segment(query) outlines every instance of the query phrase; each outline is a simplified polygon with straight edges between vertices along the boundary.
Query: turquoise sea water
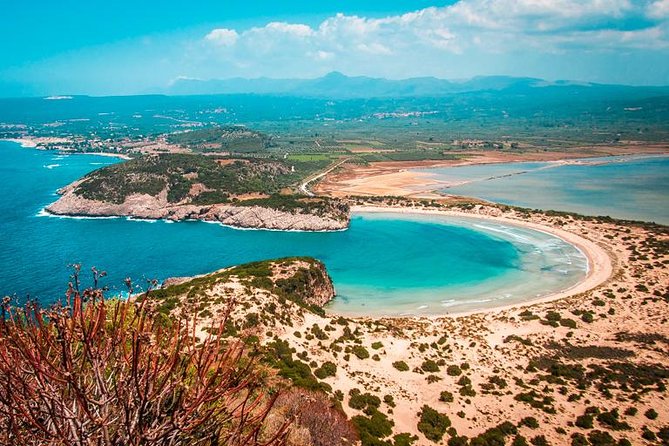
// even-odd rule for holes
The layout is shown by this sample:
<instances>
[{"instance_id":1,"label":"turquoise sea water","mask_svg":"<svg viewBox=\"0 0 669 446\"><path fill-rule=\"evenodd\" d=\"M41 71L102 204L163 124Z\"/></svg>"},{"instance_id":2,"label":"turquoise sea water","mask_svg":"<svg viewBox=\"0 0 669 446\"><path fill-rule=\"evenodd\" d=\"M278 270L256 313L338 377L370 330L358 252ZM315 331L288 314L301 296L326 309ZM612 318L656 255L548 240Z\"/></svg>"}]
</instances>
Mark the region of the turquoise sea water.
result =
<instances>
[{"instance_id":1,"label":"turquoise sea water","mask_svg":"<svg viewBox=\"0 0 669 446\"><path fill-rule=\"evenodd\" d=\"M453 182L467 181L469 183L444 189L446 193L476 197L495 202L532 208L569 211L589 215L606 215L617 218L648 221L669 225L669 156L631 156L586 159L574 164L561 165L557 163L512 163L465 166L423 170L434 174L438 179Z\"/></svg>"},{"instance_id":2,"label":"turquoise sea water","mask_svg":"<svg viewBox=\"0 0 669 446\"><path fill-rule=\"evenodd\" d=\"M242 262L293 255L309 255L324 261L334 280L339 295L330 306L331 311L352 314L433 314L483 308L526 300L571 286L584 276L586 260L573 246L544 233L472 219L447 219L431 216L383 214L355 214L348 231L328 233L311 233L239 230L201 222L182 222L178 223L133 221L124 218L86 219L45 216L41 210L56 199L55 191L89 171L117 160L93 155L63 155L24 148L12 143L0 142L0 294L22 297L29 295L47 303L63 297L69 276L68 264L81 263L85 269L95 266L110 273L104 282L114 293L123 290L123 278L130 277L138 284L148 279L201 274Z\"/></svg>"}]
</instances>

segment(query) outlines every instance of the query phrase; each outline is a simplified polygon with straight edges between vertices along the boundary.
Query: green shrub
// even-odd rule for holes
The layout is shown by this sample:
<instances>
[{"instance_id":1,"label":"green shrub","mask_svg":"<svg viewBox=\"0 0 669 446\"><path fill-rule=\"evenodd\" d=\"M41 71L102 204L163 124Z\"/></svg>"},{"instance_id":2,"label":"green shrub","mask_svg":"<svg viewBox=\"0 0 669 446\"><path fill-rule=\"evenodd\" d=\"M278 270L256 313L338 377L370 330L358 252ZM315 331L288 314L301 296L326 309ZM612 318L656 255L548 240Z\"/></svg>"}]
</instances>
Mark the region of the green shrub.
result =
<instances>
[{"instance_id":1,"label":"green shrub","mask_svg":"<svg viewBox=\"0 0 669 446\"><path fill-rule=\"evenodd\" d=\"M528 427L532 429L536 429L539 427L539 423L537 419L533 417L525 417L519 422L519 426L524 426Z\"/></svg>"},{"instance_id":2,"label":"green shrub","mask_svg":"<svg viewBox=\"0 0 669 446\"><path fill-rule=\"evenodd\" d=\"M324 363L319 368L314 371L315 376L320 379L324 379L328 377L336 375L337 365L332 362L328 361Z\"/></svg>"},{"instance_id":3,"label":"green shrub","mask_svg":"<svg viewBox=\"0 0 669 446\"><path fill-rule=\"evenodd\" d=\"M393 367L399 371L405 372L403 371L409 371L410 369L407 363L403 361L397 361L392 363Z\"/></svg>"},{"instance_id":4,"label":"green shrub","mask_svg":"<svg viewBox=\"0 0 669 446\"><path fill-rule=\"evenodd\" d=\"M644 414L645 417L651 420L655 420L658 416L658 414L653 408L649 408Z\"/></svg>"},{"instance_id":5,"label":"green shrub","mask_svg":"<svg viewBox=\"0 0 669 446\"><path fill-rule=\"evenodd\" d=\"M393 422L388 419L386 415L378 411L374 411L369 417L359 415L351 418L351 422L353 423L357 430L361 440L362 446L383 446L390 444L386 442L380 442L379 440L387 437L392 434Z\"/></svg>"},{"instance_id":6,"label":"green shrub","mask_svg":"<svg viewBox=\"0 0 669 446\"><path fill-rule=\"evenodd\" d=\"M561 314L555 311L550 311L545 315L546 320L551 321L559 322L561 319Z\"/></svg>"},{"instance_id":7,"label":"green shrub","mask_svg":"<svg viewBox=\"0 0 669 446\"><path fill-rule=\"evenodd\" d=\"M359 389L350 389L349 394L350 398L348 404L352 409L362 410L366 413L371 414L372 412L380 407L381 401L378 397L369 393L361 393Z\"/></svg>"},{"instance_id":8,"label":"green shrub","mask_svg":"<svg viewBox=\"0 0 669 446\"><path fill-rule=\"evenodd\" d=\"M548 446L549 444L544 435L540 435L536 436L530 440L530 443L535 446Z\"/></svg>"},{"instance_id":9,"label":"green shrub","mask_svg":"<svg viewBox=\"0 0 669 446\"><path fill-rule=\"evenodd\" d=\"M438 372L440 369L436 362L428 359L423 362L421 366L421 369L426 372Z\"/></svg>"},{"instance_id":10,"label":"green shrub","mask_svg":"<svg viewBox=\"0 0 669 446\"><path fill-rule=\"evenodd\" d=\"M451 423L451 422L447 415L440 413L424 404L419 415L420 418L417 426L419 431L428 439L434 442L439 442L443 437Z\"/></svg>"},{"instance_id":11,"label":"green shrub","mask_svg":"<svg viewBox=\"0 0 669 446\"><path fill-rule=\"evenodd\" d=\"M357 345L354 345L351 350L353 354L361 360L366 359L370 357L370 355L368 351L365 347Z\"/></svg>"},{"instance_id":12,"label":"green shrub","mask_svg":"<svg viewBox=\"0 0 669 446\"><path fill-rule=\"evenodd\" d=\"M569 328L573 329L577 328L577 324L575 320L568 318L562 318L559 323L563 326Z\"/></svg>"},{"instance_id":13,"label":"green shrub","mask_svg":"<svg viewBox=\"0 0 669 446\"><path fill-rule=\"evenodd\" d=\"M627 416L634 416L638 413L638 409L635 407L630 407L626 409L624 413Z\"/></svg>"},{"instance_id":14,"label":"green shrub","mask_svg":"<svg viewBox=\"0 0 669 446\"><path fill-rule=\"evenodd\" d=\"M449 376L458 376L462 374L462 371L460 367L456 365L451 365L449 366L448 366L446 371Z\"/></svg>"},{"instance_id":15,"label":"green shrub","mask_svg":"<svg viewBox=\"0 0 669 446\"><path fill-rule=\"evenodd\" d=\"M417 436L406 433L401 433L393 436L393 446L411 446L414 442L418 440Z\"/></svg>"},{"instance_id":16,"label":"green shrub","mask_svg":"<svg viewBox=\"0 0 669 446\"><path fill-rule=\"evenodd\" d=\"M657 414L658 415L656 410L652 408L649 409L643 413L645 417L649 419L649 420L653 420L657 418Z\"/></svg>"},{"instance_id":17,"label":"green shrub","mask_svg":"<svg viewBox=\"0 0 669 446\"><path fill-rule=\"evenodd\" d=\"M588 435L588 440L592 446L615 446L616 442L614 438L607 432L596 430L592 430Z\"/></svg>"},{"instance_id":18,"label":"green shrub","mask_svg":"<svg viewBox=\"0 0 669 446\"><path fill-rule=\"evenodd\" d=\"M645 425L642 429L642 438L649 441L656 441L657 437L655 433L652 431L646 426Z\"/></svg>"},{"instance_id":19,"label":"green shrub","mask_svg":"<svg viewBox=\"0 0 669 446\"><path fill-rule=\"evenodd\" d=\"M573 433L571 437L572 441L571 442L571 446L590 446L589 442L585 436L581 433Z\"/></svg>"},{"instance_id":20,"label":"green shrub","mask_svg":"<svg viewBox=\"0 0 669 446\"><path fill-rule=\"evenodd\" d=\"M576 426L581 428L584 429L592 429L593 427L593 416L589 414L585 414L577 417L575 423Z\"/></svg>"},{"instance_id":21,"label":"green shrub","mask_svg":"<svg viewBox=\"0 0 669 446\"><path fill-rule=\"evenodd\" d=\"M628 430L632 428L625 422L619 421L619 415L617 409L607 412L601 412L597 417L598 422L607 426L614 430Z\"/></svg>"},{"instance_id":22,"label":"green shrub","mask_svg":"<svg viewBox=\"0 0 669 446\"><path fill-rule=\"evenodd\" d=\"M594 317L592 313L590 312L586 312L581 315L581 319L582 321L587 323L591 323L594 321Z\"/></svg>"},{"instance_id":23,"label":"green shrub","mask_svg":"<svg viewBox=\"0 0 669 446\"><path fill-rule=\"evenodd\" d=\"M448 391L442 391L440 394L439 401L445 402L449 403L454 401L454 397L452 393Z\"/></svg>"}]
</instances>

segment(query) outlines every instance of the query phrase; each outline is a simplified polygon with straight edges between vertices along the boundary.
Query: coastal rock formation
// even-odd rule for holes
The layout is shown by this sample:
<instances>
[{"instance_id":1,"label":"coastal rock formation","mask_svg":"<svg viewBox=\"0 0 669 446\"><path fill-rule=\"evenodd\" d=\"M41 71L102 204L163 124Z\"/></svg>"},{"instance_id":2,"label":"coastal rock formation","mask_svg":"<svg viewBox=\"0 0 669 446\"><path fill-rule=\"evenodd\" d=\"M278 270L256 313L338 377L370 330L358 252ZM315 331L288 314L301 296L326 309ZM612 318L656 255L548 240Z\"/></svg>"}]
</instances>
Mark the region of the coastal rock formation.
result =
<instances>
[{"instance_id":1,"label":"coastal rock formation","mask_svg":"<svg viewBox=\"0 0 669 446\"><path fill-rule=\"evenodd\" d=\"M236 330L248 330L264 335L267 329L283 331L293 321L304 320L305 315L324 314L322 307L335 297L335 290L331 279L323 263L315 259L307 257L292 257L280 259L255 262L224 269L210 274L188 278L183 277L166 279L160 288L149 293L149 299L158 306L158 310L173 317L188 317L197 316L200 321L201 328L215 323L222 315L226 315Z\"/></svg>"},{"instance_id":2,"label":"coastal rock formation","mask_svg":"<svg viewBox=\"0 0 669 446\"><path fill-rule=\"evenodd\" d=\"M46 209L52 214L76 216L124 216L143 219L196 220L211 221L242 228L257 228L283 230L323 231L340 230L348 227L349 219L348 205L338 200L324 197L311 197L290 193L295 184L308 173L280 160L242 159L220 159L194 154L163 154L143 156L96 170L59 191L61 198Z\"/></svg>"},{"instance_id":3,"label":"coastal rock formation","mask_svg":"<svg viewBox=\"0 0 669 446\"><path fill-rule=\"evenodd\" d=\"M108 216L123 216L144 219L163 219L176 221L189 220L198 220L216 222L231 226L243 228L314 231L329 231L346 229L349 223L348 208L345 204L334 201L325 203L323 207L316 209L306 208L278 209L256 205L222 204L203 205L183 204L172 204L168 202L166 189L156 196L145 194L133 194L128 196L122 204L89 199L77 194L76 190L81 181L78 181L60 190L61 198L46 208L48 212L58 215L103 217Z\"/></svg>"}]
</instances>

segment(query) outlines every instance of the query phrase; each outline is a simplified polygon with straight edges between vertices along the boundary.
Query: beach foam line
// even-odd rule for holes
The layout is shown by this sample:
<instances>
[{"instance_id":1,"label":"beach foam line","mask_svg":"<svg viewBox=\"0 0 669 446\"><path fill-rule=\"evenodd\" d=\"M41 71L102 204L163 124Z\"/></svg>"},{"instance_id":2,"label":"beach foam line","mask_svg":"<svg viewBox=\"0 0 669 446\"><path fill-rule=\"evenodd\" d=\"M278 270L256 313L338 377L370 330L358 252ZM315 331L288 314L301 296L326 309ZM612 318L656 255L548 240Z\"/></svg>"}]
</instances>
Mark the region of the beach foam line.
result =
<instances>
[{"instance_id":1,"label":"beach foam line","mask_svg":"<svg viewBox=\"0 0 669 446\"><path fill-rule=\"evenodd\" d=\"M507 235L516 239L522 242L532 245L537 246L531 238L515 233L512 228L504 227L506 226L495 227L479 224L473 224L472 226L477 228Z\"/></svg>"},{"instance_id":2,"label":"beach foam line","mask_svg":"<svg viewBox=\"0 0 669 446\"><path fill-rule=\"evenodd\" d=\"M350 228L345 228L333 230L311 230L289 229L255 228L238 227L221 223L221 222L209 220L189 219L176 221L168 219L152 219L129 216L100 216L78 215L67 215L50 213L46 208L42 208L35 216L40 217L65 218L69 219L84 220L107 219L125 219L125 221L151 223L162 222L168 224L184 222L198 222L216 225L236 230L245 231L260 231L283 232L310 233L343 232Z\"/></svg>"},{"instance_id":3,"label":"beach foam line","mask_svg":"<svg viewBox=\"0 0 669 446\"><path fill-rule=\"evenodd\" d=\"M142 222L149 223L155 223L159 221L160 220L152 219L139 218L137 217L128 216L124 218L128 221Z\"/></svg>"},{"instance_id":4,"label":"beach foam line","mask_svg":"<svg viewBox=\"0 0 669 446\"><path fill-rule=\"evenodd\" d=\"M225 224L221 222L209 220L188 219L182 221L193 222L200 222L217 225L228 228L243 231L257 231L280 232L310 233L344 232L348 230L348 227L340 229L328 230L312 230L290 229L261 228L247 227L241 227Z\"/></svg>"},{"instance_id":5,"label":"beach foam line","mask_svg":"<svg viewBox=\"0 0 669 446\"><path fill-rule=\"evenodd\" d=\"M86 216L64 215L54 214L46 210L46 208L42 208L36 213L35 217L46 217L62 219L87 220L102 219L100 220L107 219L119 219L123 217L111 216Z\"/></svg>"}]
</instances>

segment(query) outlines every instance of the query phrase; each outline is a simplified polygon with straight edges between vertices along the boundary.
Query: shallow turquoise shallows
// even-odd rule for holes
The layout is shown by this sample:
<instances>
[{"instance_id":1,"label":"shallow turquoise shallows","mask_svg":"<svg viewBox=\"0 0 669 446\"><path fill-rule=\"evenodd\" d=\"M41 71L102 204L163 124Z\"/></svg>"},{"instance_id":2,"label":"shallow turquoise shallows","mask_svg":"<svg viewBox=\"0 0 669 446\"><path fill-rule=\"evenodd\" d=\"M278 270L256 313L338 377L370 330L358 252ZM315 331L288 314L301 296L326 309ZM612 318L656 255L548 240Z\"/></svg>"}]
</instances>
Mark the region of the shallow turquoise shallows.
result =
<instances>
[{"instance_id":1,"label":"shallow turquoise shallows","mask_svg":"<svg viewBox=\"0 0 669 446\"><path fill-rule=\"evenodd\" d=\"M445 193L477 197L495 202L532 208L567 211L590 215L601 215L619 218L669 224L669 156L620 156L584 159L568 164L559 162L486 164L422 170L434 174L437 179L460 185L444 189Z\"/></svg>"},{"instance_id":2,"label":"shallow turquoise shallows","mask_svg":"<svg viewBox=\"0 0 669 446\"><path fill-rule=\"evenodd\" d=\"M62 218L46 216L41 210L57 198L55 191L89 171L118 160L94 155L64 155L23 148L14 143L0 142L0 293L24 297L28 294L47 304L63 297L69 277L68 264L81 263L86 271L93 265L110 273L103 283L118 292L123 289L123 278L130 277L139 285L146 280L200 274L243 262L294 255L313 256L325 262L334 280L339 295L329 307L332 312L373 315L440 314L479 309L524 301L572 286L585 276L587 261L576 248L559 239L541 232L474 219L448 219L430 216L365 213L353 215L350 230L330 233L311 233L239 230L200 222L177 223L134 221L123 218L101 219Z\"/></svg>"}]
</instances>

